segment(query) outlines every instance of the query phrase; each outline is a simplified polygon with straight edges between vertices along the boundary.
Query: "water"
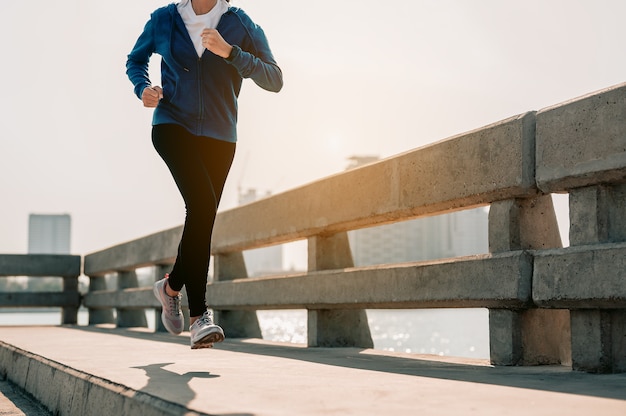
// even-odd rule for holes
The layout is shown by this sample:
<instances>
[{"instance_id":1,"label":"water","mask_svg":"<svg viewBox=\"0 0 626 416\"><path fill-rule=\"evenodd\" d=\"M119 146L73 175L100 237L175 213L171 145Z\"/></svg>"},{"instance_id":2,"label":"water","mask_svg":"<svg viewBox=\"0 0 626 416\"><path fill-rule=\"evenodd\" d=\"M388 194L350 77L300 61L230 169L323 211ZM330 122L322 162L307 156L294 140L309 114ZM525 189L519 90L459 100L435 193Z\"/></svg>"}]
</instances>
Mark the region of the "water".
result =
<instances>
[{"instance_id":1,"label":"water","mask_svg":"<svg viewBox=\"0 0 626 416\"><path fill-rule=\"evenodd\" d=\"M489 353L488 311L484 309L423 309L421 310L367 310L368 321L375 349L408 353L488 359ZM257 311L259 321L264 339L283 342L306 343L306 311Z\"/></svg>"},{"instance_id":2,"label":"water","mask_svg":"<svg viewBox=\"0 0 626 416\"><path fill-rule=\"evenodd\" d=\"M489 355L488 313L487 309L423 309L421 310L368 310L367 315L375 349L408 353L488 359ZM264 339L272 341L306 344L306 332L307 312L304 310L272 311L257 311L262 334ZM0 309L0 326L23 325L61 325L61 314L59 309ZM81 309L78 316L78 325L88 325L88 311ZM149 309L146 313L150 329L154 329L154 311Z\"/></svg>"}]
</instances>

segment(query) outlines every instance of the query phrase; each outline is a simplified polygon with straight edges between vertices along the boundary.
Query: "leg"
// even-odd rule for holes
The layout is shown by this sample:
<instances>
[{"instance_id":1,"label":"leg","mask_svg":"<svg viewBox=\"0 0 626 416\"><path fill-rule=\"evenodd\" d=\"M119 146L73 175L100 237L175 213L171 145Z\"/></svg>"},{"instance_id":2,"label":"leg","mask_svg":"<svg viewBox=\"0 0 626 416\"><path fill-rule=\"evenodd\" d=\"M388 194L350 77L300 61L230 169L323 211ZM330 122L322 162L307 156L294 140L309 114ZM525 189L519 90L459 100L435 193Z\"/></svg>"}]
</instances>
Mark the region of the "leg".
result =
<instances>
[{"instance_id":1,"label":"leg","mask_svg":"<svg viewBox=\"0 0 626 416\"><path fill-rule=\"evenodd\" d=\"M153 128L153 142L156 149L168 166L186 204L186 218L177 258L169 279L170 289L177 292L186 286L192 320L202 315L206 309L205 298L207 276L210 254L211 236L219 202L234 155L236 144L192 135L178 125L160 125Z\"/></svg>"}]
</instances>

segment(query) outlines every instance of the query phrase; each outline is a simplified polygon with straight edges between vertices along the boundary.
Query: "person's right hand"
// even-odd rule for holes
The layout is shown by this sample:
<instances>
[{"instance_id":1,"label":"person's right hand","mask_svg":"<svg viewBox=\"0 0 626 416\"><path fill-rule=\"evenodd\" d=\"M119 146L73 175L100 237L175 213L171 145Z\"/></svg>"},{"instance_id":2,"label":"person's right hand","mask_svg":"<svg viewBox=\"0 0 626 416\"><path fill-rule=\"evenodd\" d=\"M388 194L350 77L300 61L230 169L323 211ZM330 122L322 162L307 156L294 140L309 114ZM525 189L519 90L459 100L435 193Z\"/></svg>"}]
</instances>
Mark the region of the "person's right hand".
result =
<instances>
[{"instance_id":1,"label":"person's right hand","mask_svg":"<svg viewBox=\"0 0 626 416\"><path fill-rule=\"evenodd\" d=\"M153 108L157 106L159 102L163 97L163 93L162 88L158 86L148 87L143 90L142 95L142 100L144 107Z\"/></svg>"}]
</instances>

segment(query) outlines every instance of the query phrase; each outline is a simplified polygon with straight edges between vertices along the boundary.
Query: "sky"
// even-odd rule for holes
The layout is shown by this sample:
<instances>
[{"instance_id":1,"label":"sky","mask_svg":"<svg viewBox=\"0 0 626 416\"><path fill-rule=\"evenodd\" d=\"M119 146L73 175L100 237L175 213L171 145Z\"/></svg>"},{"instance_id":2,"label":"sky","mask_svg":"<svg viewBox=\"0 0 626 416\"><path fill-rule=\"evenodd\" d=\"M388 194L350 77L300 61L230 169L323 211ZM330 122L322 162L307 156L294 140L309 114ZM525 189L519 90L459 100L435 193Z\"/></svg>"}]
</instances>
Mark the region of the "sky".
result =
<instances>
[{"instance_id":1,"label":"sky","mask_svg":"<svg viewBox=\"0 0 626 416\"><path fill-rule=\"evenodd\" d=\"M254 188L260 193L278 193L345 170L352 155L390 157L528 111L540 109L624 82L626 73L626 56L624 52L626 3L622 0L398 0L391 2L360 0L325 2L289 0L232 0L232 4L243 8L265 30L275 56L284 73L284 89L278 94L266 92L247 79L240 94L237 154L224 193L220 210L236 207L239 191ZM161 0L119 0L67 2L56 0L4 1L0 5L1 88L0 117L0 197L0 253L26 253L29 213L72 215L72 253L83 255L184 223L184 205L166 167L153 149L150 138L151 110L142 106L125 74L125 60L152 11L168 3ZM151 62L152 83L159 85L158 58ZM562 197L556 202L560 218L567 214Z\"/></svg>"}]
</instances>

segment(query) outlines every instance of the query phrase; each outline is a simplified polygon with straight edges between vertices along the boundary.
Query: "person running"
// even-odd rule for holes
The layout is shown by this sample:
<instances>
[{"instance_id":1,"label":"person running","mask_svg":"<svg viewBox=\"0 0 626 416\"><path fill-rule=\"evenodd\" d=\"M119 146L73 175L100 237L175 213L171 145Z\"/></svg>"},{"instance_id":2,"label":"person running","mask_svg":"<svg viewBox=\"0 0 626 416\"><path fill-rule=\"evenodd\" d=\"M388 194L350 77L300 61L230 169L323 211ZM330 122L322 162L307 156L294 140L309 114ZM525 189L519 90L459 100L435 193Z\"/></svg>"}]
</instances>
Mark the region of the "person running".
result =
<instances>
[{"instance_id":1,"label":"person running","mask_svg":"<svg viewBox=\"0 0 626 416\"><path fill-rule=\"evenodd\" d=\"M274 58L263 30L240 8L231 6L228 0L183 0L178 3L159 8L153 12L129 55L126 63L127 75L134 86L134 92L146 108L154 108L152 127L152 139L154 147L169 169L185 203L186 216L175 262L170 273L154 284L153 291L162 306L161 320L170 333L179 335L183 330L184 321L181 309L181 290L185 287L190 309L191 349L208 348L224 340L224 330L215 323L206 303L206 289L213 227L222 193L235 153L237 137L237 101L244 78L249 78L266 91L279 92L283 85L282 72ZM149 60L154 53L161 56L161 86L152 85L148 71Z\"/></svg>"}]
</instances>

